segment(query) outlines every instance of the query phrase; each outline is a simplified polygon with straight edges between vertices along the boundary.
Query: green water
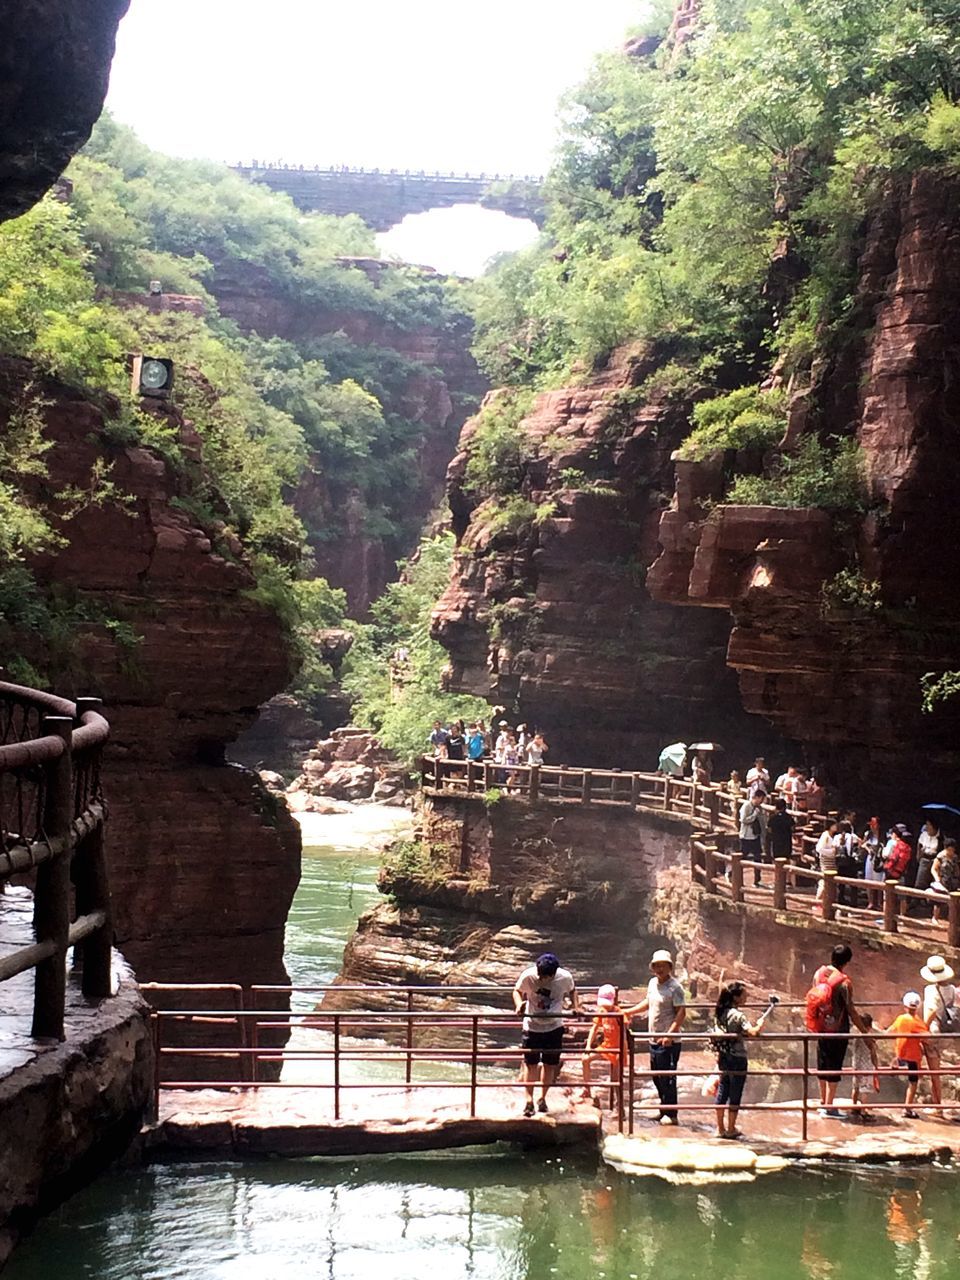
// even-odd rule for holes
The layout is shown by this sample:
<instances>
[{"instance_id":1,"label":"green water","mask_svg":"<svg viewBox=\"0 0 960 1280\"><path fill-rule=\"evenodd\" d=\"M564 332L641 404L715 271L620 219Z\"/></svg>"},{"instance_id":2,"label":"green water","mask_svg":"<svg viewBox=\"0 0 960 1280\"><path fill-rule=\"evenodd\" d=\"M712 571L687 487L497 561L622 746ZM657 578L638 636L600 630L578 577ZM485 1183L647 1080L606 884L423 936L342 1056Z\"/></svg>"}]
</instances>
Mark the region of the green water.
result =
<instances>
[{"instance_id":1,"label":"green water","mask_svg":"<svg viewBox=\"0 0 960 1280\"><path fill-rule=\"evenodd\" d=\"M162 1167L106 1178L73 1199L18 1250L4 1280L40 1280L94 1276L102 1280L382 1280L634 1280L880 1280L953 1280L960 1274L958 1188L955 1176L935 1169L906 1174L872 1170L852 1174L790 1173L747 1184L682 1187L616 1175L593 1164L565 1166L554 1158L478 1155L352 1162Z\"/></svg>"},{"instance_id":2,"label":"green water","mask_svg":"<svg viewBox=\"0 0 960 1280\"><path fill-rule=\"evenodd\" d=\"M590 1280L928 1280L960 1280L960 1178L945 1169L787 1172L748 1183L681 1186L619 1174L594 1160L487 1150L387 1159L183 1165L137 1169L102 1178L45 1219L15 1253L3 1280L301 1280ZM336 824L307 833L302 881L288 927L288 967L294 984L328 983L338 970L343 947L360 913L378 897L374 883L379 857L372 844Z\"/></svg>"}]
</instances>

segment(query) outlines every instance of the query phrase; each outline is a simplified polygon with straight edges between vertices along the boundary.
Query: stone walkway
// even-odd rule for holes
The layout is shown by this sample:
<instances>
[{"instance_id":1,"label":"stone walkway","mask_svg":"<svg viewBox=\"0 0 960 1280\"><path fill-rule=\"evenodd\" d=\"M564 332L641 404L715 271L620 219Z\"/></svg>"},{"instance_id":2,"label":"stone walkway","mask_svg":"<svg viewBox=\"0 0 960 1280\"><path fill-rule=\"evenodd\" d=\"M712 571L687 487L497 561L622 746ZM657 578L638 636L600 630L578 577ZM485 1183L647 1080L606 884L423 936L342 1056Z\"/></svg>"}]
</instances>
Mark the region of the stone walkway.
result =
<instances>
[{"instance_id":1,"label":"stone walkway","mask_svg":"<svg viewBox=\"0 0 960 1280\"><path fill-rule=\"evenodd\" d=\"M34 974L32 969L0 984L0 1081L42 1056L54 1053L62 1047L56 1042L34 1040L31 1035L33 1004ZM0 957L35 942L32 920L34 898L27 888L8 885L0 895ZM68 976L65 1018L66 1044L86 1042L105 1024L97 1002L88 1002L81 993L79 983ZM115 952L115 983L133 981L132 974ZM108 1016L111 1023L116 1013L111 1010Z\"/></svg>"},{"instance_id":2,"label":"stone walkway","mask_svg":"<svg viewBox=\"0 0 960 1280\"><path fill-rule=\"evenodd\" d=\"M469 1116L469 1091L445 1088L389 1086L343 1091L340 1120L334 1119L332 1090L276 1087L241 1090L172 1090L161 1093L159 1121L145 1133L147 1151L155 1156L346 1155L428 1150L506 1142L532 1147L582 1146L596 1151L601 1135L601 1115L591 1104L574 1101L565 1089L549 1096L550 1113L529 1119L522 1117L523 1093L518 1089L486 1088L478 1091L477 1116Z\"/></svg>"}]
</instances>

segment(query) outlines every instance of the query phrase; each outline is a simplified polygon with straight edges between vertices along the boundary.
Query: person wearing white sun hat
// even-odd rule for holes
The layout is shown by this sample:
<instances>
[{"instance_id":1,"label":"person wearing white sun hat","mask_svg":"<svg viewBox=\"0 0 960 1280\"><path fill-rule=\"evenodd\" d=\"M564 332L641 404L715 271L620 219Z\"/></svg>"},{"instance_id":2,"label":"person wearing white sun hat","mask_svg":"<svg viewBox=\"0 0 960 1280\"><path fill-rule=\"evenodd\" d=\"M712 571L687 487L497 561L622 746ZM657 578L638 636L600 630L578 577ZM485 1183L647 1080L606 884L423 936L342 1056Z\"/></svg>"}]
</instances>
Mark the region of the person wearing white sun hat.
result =
<instances>
[{"instance_id":1,"label":"person wearing white sun hat","mask_svg":"<svg viewBox=\"0 0 960 1280\"><path fill-rule=\"evenodd\" d=\"M919 972L926 985L923 994L923 1018L934 1037L947 1033L960 1032L960 1011L956 1007L956 989L953 982L955 975L953 970L942 955L931 955ZM930 1072L932 1102L943 1117L941 1078L937 1073L940 1069L942 1058L939 1046L932 1037L925 1045L925 1055Z\"/></svg>"}]
</instances>

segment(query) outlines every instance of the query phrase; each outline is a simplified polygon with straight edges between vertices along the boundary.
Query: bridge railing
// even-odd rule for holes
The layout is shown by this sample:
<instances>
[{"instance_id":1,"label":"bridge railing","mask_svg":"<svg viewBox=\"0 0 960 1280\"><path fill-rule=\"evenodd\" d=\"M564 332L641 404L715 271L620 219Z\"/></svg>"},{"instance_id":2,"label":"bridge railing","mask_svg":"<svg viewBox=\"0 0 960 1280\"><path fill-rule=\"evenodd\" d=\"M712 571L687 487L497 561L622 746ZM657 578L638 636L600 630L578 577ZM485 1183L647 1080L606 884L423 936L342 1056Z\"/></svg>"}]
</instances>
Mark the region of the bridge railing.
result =
<instances>
[{"instance_id":1,"label":"bridge railing","mask_svg":"<svg viewBox=\"0 0 960 1280\"><path fill-rule=\"evenodd\" d=\"M203 1002L215 989L201 986L146 986L144 994L178 992L188 1000L182 1009L154 1013L157 1110L165 1093L182 1090L317 1090L329 1094L331 1119L378 1119L377 1107L396 1113L395 1091L446 1091L462 1095L471 1118L477 1115L485 1091L518 1093L524 1086L516 1074L522 1061L520 1016L508 1008L513 988L490 986L220 987L221 1006ZM750 1091L741 1110L773 1114L779 1127L789 1117L799 1118L797 1138L806 1141L813 1106L817 1040L848 1037L814 1035L803 1027L804 1004L786 1001L778 1006L775 1021L750 1047ZM591 1067L590 1087L604 1094L615 1126L633 1133L638 1120L658 1118L662 1108L649 1086L673 1072L650 1069L648 1032L632 1027L630 1018L622 1014L619 1044L598 1046L610 1058ZM673 1038L683 1046L678 1113L694 1122L714 1113L712 1086L718 1072L713 1040L734 1038L715 1034L712 1004L692 1002L682 1031ZM867 1107L881 1113L903 1111L903 1099L895 1100L894 1087L904 1069L893 1065L895 1037L882 1030L902 1006L858 1000L858 1010L873 1013L876 1029L872 1034L880 1063ZM595 1010L596 987L581 989L582 1013L564 1013L563 1066L556 1088L583 1088L582 1055ZM929 1046L922 1076L938 1104L942 1083L960 1085L959 1033L914 1038ZM188 1048L168 1042L173 1025L187 1023L208 1029L222 1019L241 1027L239 1045L195 1044ZM322 1006L299 1012L270 1007L278 994L347 997L351 1006L328 1011ZM180 1078L183 1064L200 1058L219 1063L215 1078ZM262 1037L279 1026L293 1033L284 1048L268 1047ZM848 1084L858 1072L850 1066L836 1073ZM762 1006L745 1005L744 1012L752 1019Z\"/></svg>"},{"instance_id":2,"label":"bridge railing","mask_svg":"<svg viewBox=\"0 0 960 1280\"><path fill-rule=\"evenodd\" d=\"M33 1037L64 1039L67 947L74 946L83 971L82 990L91 999L110 995L112 930L104 842L105 806L102 793L101 756L109 731L97 698L80 698L75 703L55 695L0 681L0 890L13 876L34 874L34 943L5 950L0 959L0 982L34 968Z\"/></svg>"},{"instance_id":3,"label":"bridge railing","mask_svg":"<svg viewBox=\"0 0 960 1280\"><path fill-rule=\"evenodd\" d=\"M793 858L754 862L739 853L739 809L743 799L720 785L651 773L558 766L505 765L490 761L474 762L424 757L421 762L421 788L428 796L473 795L497 800L514 798L601 807L621 807L684 818L690 825L690 870L692 881L708 892L735 902L815 916L829 922L841 919L873 931L908 936L960 948L960 893L943 894L915 889L890 879L879 883L819 870L814 846L831 815L790 809L796 823ZM769 802L762 807L770 815L774 807Z\"/></svg>"},{"instance_id":4,"label":"bridge railing","mask_svg":"<svg viewBox=\"0 0 960 1280\"><path fill-rule=\"evenodd\" d=\"M827 923L843 921L887 934L908 936L954 948L960 947L960 893L941 894L902 885L898 880L870 881L802 865L781 857L769 862L749 860L734 848L728 832L692 833L690 840L690 871L692 880L708 893L733 901L813 916ZM933 915L936 908L945 918Z\"/></svg>"}]
</instances>

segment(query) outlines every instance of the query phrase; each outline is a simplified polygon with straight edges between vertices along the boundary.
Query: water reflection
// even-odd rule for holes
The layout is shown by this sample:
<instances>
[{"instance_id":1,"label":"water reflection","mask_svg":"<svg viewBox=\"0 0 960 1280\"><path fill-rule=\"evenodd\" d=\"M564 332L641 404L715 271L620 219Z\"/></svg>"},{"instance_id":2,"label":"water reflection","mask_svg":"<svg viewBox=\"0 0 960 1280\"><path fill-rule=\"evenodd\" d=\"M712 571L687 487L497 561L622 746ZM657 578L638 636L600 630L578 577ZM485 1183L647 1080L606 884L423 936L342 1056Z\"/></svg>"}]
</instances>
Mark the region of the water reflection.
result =
<instances>
[{"instance_id":1,"label":"water reflection","mask_svg":"<svg viewBox=\"0 0 960 1280\"><path fill-rule=\"evenodd\" d=\"M795 1172L750 1183L688 1189L542 1158L479 1154L469 1156L376 1160L357 1165L342 1161L158 1168L107 1179L78 1196L43 1224L15 1256L7 1272L8 1280L64 1280L95 1275L105 1280L280 1280L384 1280L423 1280L433 1274L446 1280L696 1280L730 1275L745 1280L872 1280L895 1275L913 1280L955 1280L957 1273L956 1175L934 1169L908 1174Z\"/></svg>"}]
</instances>

